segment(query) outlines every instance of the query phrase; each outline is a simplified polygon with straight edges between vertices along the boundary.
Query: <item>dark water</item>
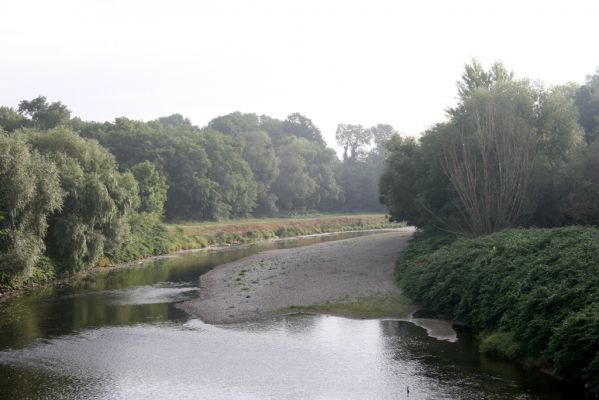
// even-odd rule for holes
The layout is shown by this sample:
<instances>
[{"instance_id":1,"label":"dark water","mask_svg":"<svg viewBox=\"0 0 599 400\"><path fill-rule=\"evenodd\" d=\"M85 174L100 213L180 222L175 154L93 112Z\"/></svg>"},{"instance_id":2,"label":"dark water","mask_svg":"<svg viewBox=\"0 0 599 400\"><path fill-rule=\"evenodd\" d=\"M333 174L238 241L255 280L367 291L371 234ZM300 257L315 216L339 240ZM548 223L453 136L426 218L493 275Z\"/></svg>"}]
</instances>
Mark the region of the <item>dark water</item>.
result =
<instances>
[{"instance_id":1,"label":"dark water","mask_svg":"<svg viewBox=\"0 0 599 400\"><path fill-rule=\"evenodd\" d=\"M200 275L214 266L267 249L298 246L356 235L341 235L264 244L217 251L192 253L151 261L133 268L106 271L66 288L45 288L0 303L0 399L414 399L571 399L583 396L544 375L480 356L475 339L463 331L455 344L428 337L425 330L408 322L387 320L355 320L322 316L293 316L223 327L207 325L177 309L173 304L197 296L197 280Z\"/></svg>"}]
</instances>

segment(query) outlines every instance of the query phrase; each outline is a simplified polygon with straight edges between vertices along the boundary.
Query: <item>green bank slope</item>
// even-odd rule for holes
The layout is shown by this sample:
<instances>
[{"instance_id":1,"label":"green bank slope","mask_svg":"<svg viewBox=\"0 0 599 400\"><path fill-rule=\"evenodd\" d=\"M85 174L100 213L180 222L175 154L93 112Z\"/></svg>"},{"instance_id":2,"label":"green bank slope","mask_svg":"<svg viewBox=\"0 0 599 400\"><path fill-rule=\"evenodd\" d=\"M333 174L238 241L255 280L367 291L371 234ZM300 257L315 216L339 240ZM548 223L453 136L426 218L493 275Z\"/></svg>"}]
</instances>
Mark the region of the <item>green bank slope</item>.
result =
<instances>
[{"instance_id":1,"label":"green bank slope","mask_svg":"<svg viewBox=\"0 0 599 400\"><path fill-rule=\"evenodd\" d=\"M566 380L581 382L595 394L599 394L599 229L590 227L568 227L551 229L511 229L484 236L457 239L449 237L417 235L398 260L396 270L398 282L409 297L431 310L457 319L470 324L481 336L481 351L523 361L529 365L545 369Z\"/></svg>"}]
</instances>

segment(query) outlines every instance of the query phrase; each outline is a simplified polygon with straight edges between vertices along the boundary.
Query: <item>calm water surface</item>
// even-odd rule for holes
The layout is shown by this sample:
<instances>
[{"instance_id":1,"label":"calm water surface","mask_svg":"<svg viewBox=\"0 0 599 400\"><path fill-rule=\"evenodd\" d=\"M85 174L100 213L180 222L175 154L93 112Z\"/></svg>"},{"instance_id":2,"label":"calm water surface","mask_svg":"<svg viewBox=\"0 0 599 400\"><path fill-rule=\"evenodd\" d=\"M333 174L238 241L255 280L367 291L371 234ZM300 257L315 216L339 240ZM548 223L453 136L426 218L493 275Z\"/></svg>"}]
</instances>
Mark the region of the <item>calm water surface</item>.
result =
<instances>
[{"instance_id":1,"label":"calm water surface","mask_svg":"<svg viewBox=\"0 0 599 400\"><path fill-rule=\"evenodd\" d=\"M349 237L357 234L340 235L261 244L216 251L189 253L147 262L133 268L106 271L66 288L44 288L0 303L0 399L9 399L561 399L578 398L581 394L539 373L524 370L512 364L490 360L477 354L477 341L465 332L460 332L458 342L452 343L428 337L425 330L405 321L381 320L355 320L322 316L293 316L223 327L207 325L177 309L175 303L197 296L198 277L215 266L267 249L292 247Z\"/></svg>"}]
</instances>

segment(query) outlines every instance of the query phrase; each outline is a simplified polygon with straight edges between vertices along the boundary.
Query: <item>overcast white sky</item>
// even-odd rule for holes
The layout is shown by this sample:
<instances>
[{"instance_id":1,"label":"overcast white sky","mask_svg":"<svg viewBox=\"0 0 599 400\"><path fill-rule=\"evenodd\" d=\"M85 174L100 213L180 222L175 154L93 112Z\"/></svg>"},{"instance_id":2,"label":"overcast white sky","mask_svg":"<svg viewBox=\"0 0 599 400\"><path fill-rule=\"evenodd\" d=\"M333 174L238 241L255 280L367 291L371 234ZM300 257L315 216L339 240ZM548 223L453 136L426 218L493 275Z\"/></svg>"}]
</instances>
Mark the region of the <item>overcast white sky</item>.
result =
<instances>
[{"instance_id":1,"label":"overcast white sky","mask_svg":"<svg viewBox=\"0 0 599 400\"><path fill-rule=\"evenodd\" d=\"M180 112L201 127L214 117L234 111L253 112L280 118L297 111L309 116L321 129L332 146L337 123L392 123L400 132L415 135L444 118L444 108L455 101L455 84L466 62L476 56L485 66L499 59L520 76L542 80L549 85L572 81L581 82L599 66L599 1L479 1L472 0L432 1L334 0L330 1L234 0L195 1L57 0L50 1L0 0L0 105L16 106L19 101L43 94L53 101L60 100L82 119L111 120L120 115L145 120Z\"/></svg>"}]
</instances>

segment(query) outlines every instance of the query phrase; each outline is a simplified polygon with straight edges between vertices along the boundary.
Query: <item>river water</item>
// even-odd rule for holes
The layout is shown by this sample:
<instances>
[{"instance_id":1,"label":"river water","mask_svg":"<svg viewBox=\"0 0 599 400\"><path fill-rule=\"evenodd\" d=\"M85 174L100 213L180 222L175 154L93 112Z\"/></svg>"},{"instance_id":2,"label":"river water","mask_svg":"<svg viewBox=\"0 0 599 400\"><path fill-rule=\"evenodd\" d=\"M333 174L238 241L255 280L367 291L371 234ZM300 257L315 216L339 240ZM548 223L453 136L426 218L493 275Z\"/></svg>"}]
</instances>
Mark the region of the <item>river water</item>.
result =
<instances>
[{"instance_id":1,"label":"river water","mask_svg":"<svg viewBox=\"0 0 599 400\"><path fill-rule=\"evenodd\" d=\"M430 338L424 329L405 321L383 320L356 320L315 315L286 316L265 321L223 326L208 325L176 308L175 303L197 296L198 277L215 266L264 250L293 247L350 237L358 234L340 234L329 236L274 242L210 251L192 252L145 262L135 267L102 271L92 277L61 288L44 288L0 302L0 399L345 399L573 399L583 395L540 373L523 369L513 364L489 359L478 354L476 339L467 332L459 332L457 343Z\"/></svg>"}]
</instances>

